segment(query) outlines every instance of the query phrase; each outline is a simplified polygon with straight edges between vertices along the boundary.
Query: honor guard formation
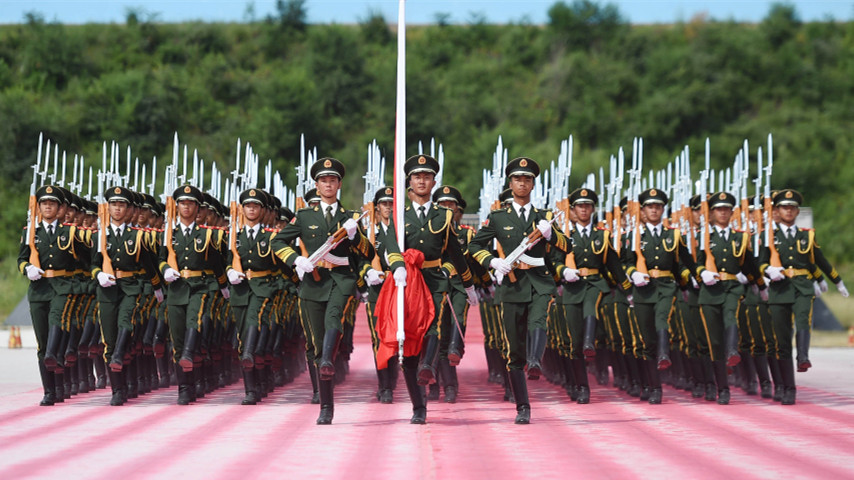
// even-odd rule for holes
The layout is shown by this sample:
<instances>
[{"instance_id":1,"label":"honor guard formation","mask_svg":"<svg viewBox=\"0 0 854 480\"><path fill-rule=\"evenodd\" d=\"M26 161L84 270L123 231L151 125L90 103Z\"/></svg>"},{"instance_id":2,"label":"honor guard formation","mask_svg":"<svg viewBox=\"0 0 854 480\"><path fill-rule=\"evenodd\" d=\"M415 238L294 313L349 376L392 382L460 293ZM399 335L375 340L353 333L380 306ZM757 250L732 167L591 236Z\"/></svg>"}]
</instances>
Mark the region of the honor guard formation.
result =
<instances>
[{"instance_id":1,"label":"honor guard formation","mask_svg":"<svg viewBox=\"0 0 854 480\"><path fill-rule=\"evenodd\" d=\"M97 389L111 387L110 405L119 406L151 391L177 385L177 404L188 405L242 378L246 395L233 401L253 406L307 370L314 393L303 401L319 405L318 425L334 422L334 387L347 379L357 311L364 302L376 365L378 403L393 404L401 375L412 407L411 424L425 424L429 401L456 403L459 397L486 385L461 385L456 370L467 354L465 339L470 308L477 308L483 330L489 389L515 406L515 424L528 424L532 418L528 381L548 381L565 389L568 401L587 404L598 400L589 379L654 405L663 402L663 383L680 394L726 406L734 398L733 388L789 406L796 402L795 371L808 372L813 301L833 283L843 296L849 296L840 276L823 255L815 230L796 225L803 196L793 188L771 188L772 140L751 159L746 140L730 168L712 171L707 139L704 168L692 174L687 146L664 169L643 171L643 139L635 139L628 170L622 147L599 171L576 182L572 170L572 137L562 143L559 157L545 170L532 157L509 158L500 140L479 194L478 220L463 222L474 194L442 183L444 154L418 153L401 163L406 192L385 185L385 160L375 142L369 146L362 205L351 209L340 199L347 169L342 161L303 151L293 191L269 162L263 168L251 146L237 142L235 169L226 175L183 147L175 135L172 162L166 165L131 163L130 147L122 175L119 146L104 144L100 169L84 174L84 158L75 156L72 181L66 179L66 155L40 138L18 264L19 272L29 280L28 298L46 407ZM353 160L349 168L361 174L361 164Z\"/></svg>"}]
</instances>

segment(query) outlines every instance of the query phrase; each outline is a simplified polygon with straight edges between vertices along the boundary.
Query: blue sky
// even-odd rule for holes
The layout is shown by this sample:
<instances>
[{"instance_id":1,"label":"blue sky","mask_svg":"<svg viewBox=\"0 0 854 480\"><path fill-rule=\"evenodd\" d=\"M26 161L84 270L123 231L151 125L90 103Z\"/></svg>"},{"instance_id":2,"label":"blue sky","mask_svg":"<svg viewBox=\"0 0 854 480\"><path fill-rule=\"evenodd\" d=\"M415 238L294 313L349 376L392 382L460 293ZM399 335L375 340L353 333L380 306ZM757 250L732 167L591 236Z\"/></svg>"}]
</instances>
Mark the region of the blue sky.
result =
<instances>
[{"instance_id":1,"label":"blue sky","mask_svg":"<svg viewBox=\"0 0 854 480\"><path fill-rule=\"evenodd\" d=\"M157 21L176 22L197 20L241 22L251 18L247 13L247 5L253 5L255 19L260 19L275 11L275 0L225 0L203 1L177 0L87 0L79 1L57 0L0 0L0 24L19 23L23 21L25 12L36 11L44 15L46 20L72 24L92 22L107 23L123 23L128 8L135 8L150 13L157 13ZM524 19L533 23L546 23L548 9L557 0L469 0L463 1L441 0L408 0L407 5L407 22L411 24L435 23L437 13L448 13L452 22L465 23L473 18L473 14L482 15L490 23L518 22ZM618 7L623 16L633 23L669 23L680 20L689 20L695 15L705 13L714 19L753 22L762 20L773 1L676 1L666 0L648 1L612 0ZM398 0L308 0L306 4L309 23L355 23L367 17L370 11L381 12L389 22L396 22ZM827 19L850 20L854 17L854 1L795 1L790 3L794 5L801 19L806 21Z\"/></svg>"}]
</instances>

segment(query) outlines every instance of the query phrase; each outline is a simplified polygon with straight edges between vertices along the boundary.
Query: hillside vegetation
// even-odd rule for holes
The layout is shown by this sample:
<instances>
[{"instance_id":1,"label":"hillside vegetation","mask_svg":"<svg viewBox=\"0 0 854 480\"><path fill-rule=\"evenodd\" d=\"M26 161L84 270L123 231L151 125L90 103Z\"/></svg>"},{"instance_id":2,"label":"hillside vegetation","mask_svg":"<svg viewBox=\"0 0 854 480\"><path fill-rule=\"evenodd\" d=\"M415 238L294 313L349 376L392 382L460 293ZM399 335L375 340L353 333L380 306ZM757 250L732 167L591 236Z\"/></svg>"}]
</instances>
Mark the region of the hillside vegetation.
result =
<instances>
[{"instance_id":1,"label":"hillside vegetation","mask_svg":"<svg viewBox=\"0 0 854 480\"><path fill-rule=\"evenodd\" d=\"M799 188L813 208L820 241L829 258L842 266L854 263L854 197L848 193L854 177L854 163L848 160L854 140L854 23L801 23L793 6L774 5L760 24L708 21L703 18L670 25L631 26L613 6L579 1L552 5L548 25L489 25L475 16L468 25L435 24L408 28L407 154L415 154L418 141L443 143L446 157L445 183L457 185L474 203L482 169L489 166L499 134L514 156L529 155L544 165L557 157L560 140L575 135L574 186L623 146L630 149L633 136L644 136L646 165L661 168L689 144L696 173L707 135L712 139L712 167L729 166L745 137L751 141L751 158L770 131L775 135L774 186ZM249 142L293 183L301 133L323 155L338 157L348 166L347 204L360 204L367 143L376 138L390 159L393 154L395 89L396 32L383 18L370 14L358 25L306 25L302 1L279 2L279 15L259 21L239 24L160 24L154 16L129 12L126 24L65 25L46 22L35 12L22 25L0 26L0 226L0 259L16 255L39 131L67 151L86 155L87 164L100 164L101 142L115 140L148 163L154 155L163 163L170 158L172 133L224 170L231 170L237 137Z\"/></svg>"}]
</instances>

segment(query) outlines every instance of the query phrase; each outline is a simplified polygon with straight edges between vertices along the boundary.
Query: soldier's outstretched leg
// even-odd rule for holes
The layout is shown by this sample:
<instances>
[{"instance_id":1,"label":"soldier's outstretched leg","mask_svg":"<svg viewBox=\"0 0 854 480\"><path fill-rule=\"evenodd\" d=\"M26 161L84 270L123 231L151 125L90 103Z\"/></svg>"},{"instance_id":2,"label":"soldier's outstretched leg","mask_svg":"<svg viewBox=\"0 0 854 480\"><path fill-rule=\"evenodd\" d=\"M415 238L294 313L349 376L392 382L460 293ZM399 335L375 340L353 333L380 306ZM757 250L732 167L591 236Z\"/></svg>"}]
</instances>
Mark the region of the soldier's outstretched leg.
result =
<instances>
[{"instance_id":1,"label":"soldier's outstretched leg","mask_svg":"<svg viewBox=\"0 0 854 480\"><path fill-rule=\"evenodd\" d=\"M456 367L460 362L464 352L464 339L461 334L459 329L455 323L451 330L451 338L449 343L447 357L449 362L452 367Z\"/></svg>"},{"instance_id":2,"label":"soldier's outstretched leg","mask_svg":"<svg viewBox=\"0 0 854 480\"><path fill-rule=\"evenodd\" d=\"M662 401L662 387L659 372L659 366L661 365L660 356L658 361L654 360L649 360L646 362L647 366L647 372L650 389L648 402L651 404L660 404ZM660 347L658 352L661 352ZM665 331L664 330L666 336L666 329Z\"/></svg>"},{"instance_id":3,"label":"soldier's outstretched leg","mask_svg":"<svg viewBox=\"0 0 854 480\"><path fill-rule=\"evenodd\" d=\"M458 388L458 381L456 367L450 365L449 359L440 359L439 361L440 375L443 379L445 398L445 403L456 403Z\"/></svg>"},{"instance_id":4,"label":"soldier's outstretched leg","mask_svg":"<svg viewBox=\"0 0 854 480\"><path fill-rule=\"evenodd\" d=\"M112 394L110 401L110 406L120 406L124 404L126 400L125 393L126 386L121 372L117 371L109 370L109 374Z\"/></svg>"},{"instance_id":5,"label":"soldier's outstretched leg","mask_svg":"<svg viewBox=\"0 0 854 480\"><path fill-rule=\"evenodd\" d=\"M116 337L116 343L109 364L110 370L114 372L122 372L124 364L124 359L131 335L131 330L120 328Z\"/></svg>"},{"instance_id":6,"label":"soldier's outstretched leg","mask_svg":"<svg viewBox=\"0 0 854 480\"><path fill-rule=\"evenodd\" d=\"M245 396L241 403L243 405L256 405L260 400L260 396L258 393L258 389L256 381L256 373L254 367L250 368L244 369L243 374L245 390Z\"/></svg>"},{"instance_id":7,"label":"soldier's outstretched leg","mask_svg":"<svg viewBox=\"0 0 854 480\"><path fill-rule=\"evenodd\" d=\"M588 378L585 365L585 359L572 358L573 371L577 388L577 398L576 402L579 404L588 404L590 401L590 390Z\"/></svg>"},{"instance_id":8,"label":"soldier's outstretched leg","mask_svg":"<svg viewBox=\"0 0 854 480\"><path fill-rule=\"evenodd\" d=\"M44 363L48 371L52 372L56 369L58 362L59 350L63 334L61 325L53 325L49 327L44 359Z\"/></svg>"},{"instance_id":9,"label":"soldier's outstretched leg","mask_svg":"<svg viewBox=\"0 0 854 480\"><path fill-rule=\"evenodd\" d=\"M320 402L318 382L318 376L317 369L314 362L308 362L308 372L311 380L313 393L310 403L313 404L319 404Z\"/></svg>"},{"instance_id":10,"label":"soldier's outstretched leg","mask_svg":"<svg viewBox=\"0 0 854 480\"><path fill-rule=\"evenodd\" d=\"M181 368L176 368L176 373L178 385L178 396L177 405L189 405L193 398L192 390L195 388L191 382L192 375L190 372L186 372Z\"/></svg>"},{"instance_id":11,"label":"soldier's outstretched leg","mask_svg":"<svg viewBox=\"0 0 854 480\"><path fill-rule=\"evenodd\" d=\"M542 369L542 358L545 350L547 339L547 333L545 329L536 328L529 331L530 346L527 357L527 378L533 380L537 380L543 374ZM518 405L518 397L517 402Z\"/></svg>"},{"instance_id":12,"label":"soldier's outstretched leg","mask_svg":"<svg viewBox=\"0 0 854 480\"><path fill-rule=\"evenodd\" d=\"M180 358L178 364L183 372L189 372L193 371L194 363L194 353L198 345L200 333L196 328L189 328L185 329L184 347Z\"/></svg>"},{"instance_id":13,"label":"soldier's outstretched leg","mask_svg":"<svg viewBox=\"0 0 854 480\"><path fill-rule=\"evenodd\" d=\"M672 363L669 354L669 335L667 329L657 330L657 344L658 348L657 367L658 370L664 370L670 367Z\"/></svg>"},{"instance_id":14,"label":"soldier's outstretched leg","mask_svg":"<svg viewBox=\"0 0 854 480\"><path fill-rule=\"evenodd\" d=\"M717 403L720 405L728 405L730 400L730 391L727 376L727 364L720 360L717 360L712 362L714 370L715 380L717 387Z\"/></svg>"},{"instance_id":15,"label":"soldier's outstretched leg","mask_svg":"<svg viewBox=\"0 0 854 480\"><path fill-rule=\"evenodd\" d=\"M425 386L437 379L436 368L436 362L439 351L439 341L437 335L426 335L424 338L420 364L418 365L417 372L418 385Z\"/></svg>"},{"instance_id":16,"label":"soldier's outstretched leg","mask_svg":"<svg viewBox=\"0 0 854 480\"><path fill-rule=\"evenodd\" d=\"M769 374L769 369L768 356L764 355L757 355L753 357L756 369L756 373L759 381L760 396L763 398L769 399L773 397L771 380Z\"/></svg>"},{"instance_id":17,"label":"soldier's outstretched leg","mask_svg":"<svg viewBox=\"0 0 854 480\"><path fill-rule=\"evenodd\" d=\"M332 380L336 372L334 361L341 337L341 331L333 329L327 329L323 337L322 356L318 368L319 377L321 381L328 380Z\"/></svg>"},{"instance_id":18,"label":"soldier's outstretched leg","mask_svg":"<svg viewBox=\"0 0 854 480\"><path fill-rule=\"evenodd\" d=\"M782 405L794 405L796 400L796 390L793 359L789 358L790 359L779 359L778 363L780 367L781 375L783 383L783 389L781 401Z\"/></svg>"},{"instance_id":19,"label":"soldier's outstretched leg","mask_svg":"<svg viewBox=\"0 0 854 480\"><path fill-rule=\"evenodd\" d=\"M798 330L796 334L797 370L799 372L806 372L812 366L808 356L810 340L810 331L806 329Z\"/></svg>"},{"instance_id":20,"label":"soldier's outstretched leg","mask_svg":"<svg viewBox=\"0 0 854 480\"><path fill-rule=\"evenodd\" d=\"M724 334L726 362L727 366L732 367L738 364L741 360L738 347L739 347L739 336L738 325L730 325L725 327Z\"/></svg>"},{"instance_id":21,"label":"soldier's outstretched leg","mask_svg":"<svg viewBox=\"0 0 854 480\"><path fill-rule=\"evenodd\" d=\"M595 341L597 322L596 316L588 316L584 318L584 328L582 352L585 357L592 357L596 355Z\"/></svg>"}]
</instances>

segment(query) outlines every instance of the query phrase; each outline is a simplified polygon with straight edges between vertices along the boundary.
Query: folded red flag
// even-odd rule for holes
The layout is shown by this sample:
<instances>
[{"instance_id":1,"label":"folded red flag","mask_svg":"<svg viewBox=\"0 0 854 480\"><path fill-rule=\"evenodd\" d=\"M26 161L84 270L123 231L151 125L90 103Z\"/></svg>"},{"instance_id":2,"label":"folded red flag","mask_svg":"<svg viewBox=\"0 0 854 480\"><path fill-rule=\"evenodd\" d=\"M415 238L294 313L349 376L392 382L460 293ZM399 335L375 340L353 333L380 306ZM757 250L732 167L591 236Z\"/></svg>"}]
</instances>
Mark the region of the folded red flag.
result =
<instances>
[{"instance_id":1,"label":"folded red flag","mask_svg":"<svg viewBox=\"0 0 854 480\"><path fill-rule=\"evenodd\" d=\"M404 290L404 356L418 356L420 352L423 338L433 319L435 312L431 293L424 281L421 269L424 259L423 252L413 249L407 249L403 255L407 273L406 286ZM397 288L392 278L387 278L378 297L375 311L377 318L376 330L380 342L376 354L377 369L387 368L389 359L396 354L398 349L397 332L397 310L396 306Z\"/></svg>"}]
</instances>

